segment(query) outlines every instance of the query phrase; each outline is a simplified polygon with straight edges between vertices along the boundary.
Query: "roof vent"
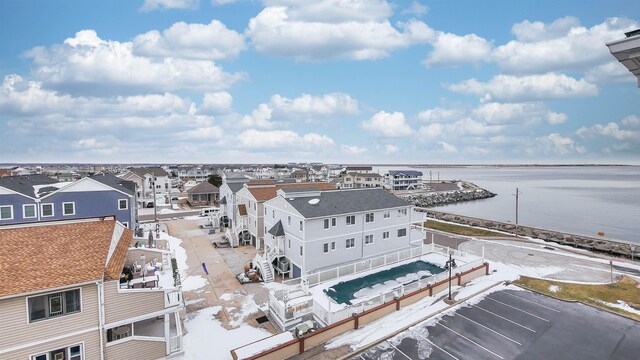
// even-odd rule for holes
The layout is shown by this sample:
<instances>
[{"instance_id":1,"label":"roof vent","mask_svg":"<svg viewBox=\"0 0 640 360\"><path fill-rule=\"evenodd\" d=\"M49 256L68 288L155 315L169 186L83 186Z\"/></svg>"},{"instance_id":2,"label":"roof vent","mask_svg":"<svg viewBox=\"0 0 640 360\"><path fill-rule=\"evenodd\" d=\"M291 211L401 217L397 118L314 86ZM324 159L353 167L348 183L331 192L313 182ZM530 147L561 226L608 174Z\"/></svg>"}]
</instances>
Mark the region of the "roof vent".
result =
<instances>
[{"instance_id":1,"label":"roof vent","mask_svg":"<svg viewBox=\"0 0 640 360\"><path fill-rule=\"evenodd\" d=\"M307 202L311 205L315 205L319 203L321 199L315 198L312 199Z\"/></svg>"}]
</instances>

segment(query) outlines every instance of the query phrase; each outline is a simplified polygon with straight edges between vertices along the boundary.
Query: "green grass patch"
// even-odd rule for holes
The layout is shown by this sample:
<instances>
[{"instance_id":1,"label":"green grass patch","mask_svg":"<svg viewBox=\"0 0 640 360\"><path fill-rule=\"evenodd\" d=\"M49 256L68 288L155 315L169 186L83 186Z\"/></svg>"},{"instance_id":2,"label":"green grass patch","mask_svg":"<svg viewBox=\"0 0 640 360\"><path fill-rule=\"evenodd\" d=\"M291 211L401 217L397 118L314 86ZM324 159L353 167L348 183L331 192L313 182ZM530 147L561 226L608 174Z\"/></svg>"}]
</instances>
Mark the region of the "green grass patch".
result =
<instances>
[{"instance_id":1,"label":"green grass patch","mask_svg":"<svg viewBox=\"0 0 640 360\"><path fill-rule=\"evenodd\" d=\"M436 221L430 220L423 225L427 228L455 234L467 236L484 237L516 237L488 230L480 229Z\"/></svg>"},{"instance_id":2,"label":"green grass patch","mask_svg":"<svg viewBox=\"0 0 640 360\"><path fill-rule=\"evenodd\" d=\"M613 284L593 285L577 284L538 279L523 276L513 282L519 285L560 299L578 301L592 305L631 317L640 321L640 316L615 307L607 306L599 301L617 304L618 299L624 301L630 306L640 309L640 289L637 282L631 278L625 276L619 281Z\"/></svg>"}]
</instances>

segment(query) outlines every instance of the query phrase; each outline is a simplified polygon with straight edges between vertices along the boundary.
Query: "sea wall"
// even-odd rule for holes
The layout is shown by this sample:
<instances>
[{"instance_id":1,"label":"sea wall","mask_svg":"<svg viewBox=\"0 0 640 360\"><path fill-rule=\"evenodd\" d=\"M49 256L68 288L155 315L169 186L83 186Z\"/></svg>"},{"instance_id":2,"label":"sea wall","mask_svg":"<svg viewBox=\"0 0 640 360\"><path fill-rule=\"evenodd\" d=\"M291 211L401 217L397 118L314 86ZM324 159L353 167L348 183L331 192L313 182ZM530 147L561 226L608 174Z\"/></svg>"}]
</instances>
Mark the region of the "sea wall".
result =
<instances>
[{"instance_id":1,"label":"sea wall","mask_svg":"<svg viewBox=\"0 0 640 360\"><path fill-rule=\"evenodd\" d=\"M457 190L442 192L429 192L401 195L397 195L419 207L431 207L465 201L476 200L494 197L496 194L484 189L476 188L478 189L464 190Z\"/></svg>"},{"instance_id":2,"label":"sea wall","mask_svg":"<svg viewBox=\"0 0 640 360\"><path fill-rule=\"evenodd\" d=\"M513 224L447 213L422 208L415 210L426 212L428 217L440 220L489 229L502 231L517 235L537 238L546 241L572 246L589 250L614 254L636 259L640 256L640 244L635 244L621 241L602 239L562 232L543 229L520 225L517 227Z\"/></svg>"}]
</instances>

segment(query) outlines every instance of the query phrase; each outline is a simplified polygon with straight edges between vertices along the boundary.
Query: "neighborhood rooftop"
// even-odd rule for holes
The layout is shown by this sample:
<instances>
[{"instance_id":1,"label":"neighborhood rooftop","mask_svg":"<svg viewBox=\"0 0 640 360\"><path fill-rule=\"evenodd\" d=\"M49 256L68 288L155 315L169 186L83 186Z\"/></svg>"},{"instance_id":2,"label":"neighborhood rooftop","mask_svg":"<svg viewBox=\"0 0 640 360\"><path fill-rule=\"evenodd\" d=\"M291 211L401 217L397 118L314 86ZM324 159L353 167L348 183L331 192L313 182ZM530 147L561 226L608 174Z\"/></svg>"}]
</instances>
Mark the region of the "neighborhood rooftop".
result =
<instances>
[{"instance_id":1,"label":"neighborhood rooftop","mask_svg":"<svg viewBox=\"0 0 640 360\"><path fill-rule=\"evenodd\" d=\"M129 195L133 195L135 192L135 183L131 181L124 180L112 174L100 173L102 174L97 174L90 177L91 179L126 193Z\"/></svg>"},{"instance_id":2,"label":"neighborhood rooftop","mask_svg":"<svg viewBox=\"0 0 640 360\"><path fill-rule=\"evenodd\" d=\"M207 181L204 181L193 187L188 190L187 191L188 194L196 194L219 193L219 188L214 185L213 185Z\"/></svg>"},{"instance_id":3,"label":"neighborhood rooftop","mask_svg":"<svg viewBox=\"0 0 640 360\"><path fill-rule=\"evenodd\" d=\"M395 196L380 188L368 188L364 189L336 190L325 191L321 191L319 196L299 197L287 200L298 212L306 218L310 218L350 213L399 207L411 205L409 203ZM318 202L308 201L312 199L319 199Z\"/></svg>"},{"instance_id":4,"label":"neighborhood rooftop","mask_svg":"<svg viewBox=\"0 0 640 360\"><path fill-rule=\"evenodd\" d=\"M335 185L330 183L322 182L317 182L311 183L307 182L305 183L292 183L276 184L275 186L267 187L249 187L249 190L256 200L257 201L265 201L274 198L277 194L277 190L282 189L288 192L293 191L293 189L305 189L302 191L312 191L308 188L314 188L315 191L322 190L335 190Z\"/></svg>"},{"instance_id":5,"label":"neighborhood rooftop","mask_svg":"<svg viewBox=\"0 0 640 360\"><path fill-rule=\"evenodd\" d=\"M389 170L389 175L393 177L394 176L397 174L403 174L409 176L421 176L424 174L423 173L419 171L409 170Z\"/></svg>"},{"instance_id":6,"label":"neighborhood rooftop","mask_svg":"<svg viewBox=\"0 0 640 360\"><path fill-rule=\"evenodd\" d=\"M113 280L119 278L127 254L127 250L133 238L133 231L125 228L114 220L91 221L72 223L54 223L25 227L21 226L0 228L0 297L57 288L106 279Z\"/></svg>"},{"instance_id":7,"label":"neighborhood rooftop","mask_svg":"<svg viewBox=\"0 0 640 360\"><path fill-rule=\"evenodd\" d=\"M143 177L147 174L152 174L155 176L168 176L167 172L163 169L159 167L143 167L141 168L130 168L129 171L130 171L141 177Z\"/></svg>"},{"instance_id":8,"label":"neighborhood rooftop","mask_svg":"<svg viewBox=\"0 0 640 360\"><path fill-rule=\"evenodd\" d=\"M35 197L35 186L56 184L58 181L45 175L37 174L30 175L10 176L0 178L0 186L27 196L33 198Z\"/></svg>"}]
</instances>

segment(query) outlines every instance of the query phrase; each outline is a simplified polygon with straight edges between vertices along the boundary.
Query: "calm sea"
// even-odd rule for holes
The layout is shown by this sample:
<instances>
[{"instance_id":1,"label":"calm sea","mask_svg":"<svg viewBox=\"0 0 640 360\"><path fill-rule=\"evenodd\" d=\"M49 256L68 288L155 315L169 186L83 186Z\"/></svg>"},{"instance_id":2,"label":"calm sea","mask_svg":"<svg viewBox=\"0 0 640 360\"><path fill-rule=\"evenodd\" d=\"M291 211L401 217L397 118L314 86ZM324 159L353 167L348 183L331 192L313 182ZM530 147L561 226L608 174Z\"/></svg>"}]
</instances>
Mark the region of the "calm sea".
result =
<instances>
[{"instance_id":1,"label":"calm sea","mask_svg":"<svg viewBox=\"0 0 640 360\"><path fill-rule=\"evenodd\" d=\"M605 232L605 238L625 240L640 243L640 166L523 167L493 167L419 168L374 166L374 171L382 174L391 169L412 169L422 171L424 180L428 180L431 172L433 179L460 179L472 182L498 195L494 198L442 206L434 208L436 210L506 222L515 222L515 196L516 188L520 190L519 203L519 224L597 237L599 232Z\"/></svg>"}]
</instances>

